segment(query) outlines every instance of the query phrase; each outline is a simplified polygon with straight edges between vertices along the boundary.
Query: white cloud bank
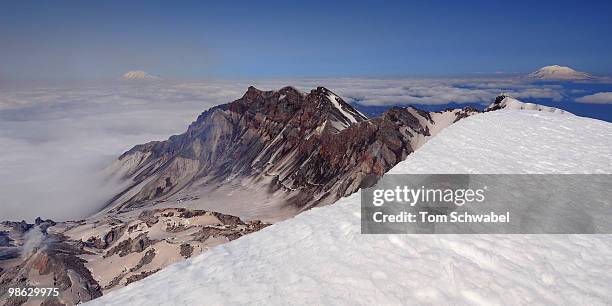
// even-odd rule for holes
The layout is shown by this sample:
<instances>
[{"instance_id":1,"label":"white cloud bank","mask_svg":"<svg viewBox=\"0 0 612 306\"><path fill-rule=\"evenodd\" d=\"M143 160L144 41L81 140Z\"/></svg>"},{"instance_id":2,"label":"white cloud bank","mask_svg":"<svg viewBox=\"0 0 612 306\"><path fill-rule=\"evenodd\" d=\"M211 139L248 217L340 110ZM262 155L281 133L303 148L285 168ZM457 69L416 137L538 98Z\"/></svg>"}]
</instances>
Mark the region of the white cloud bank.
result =
<instances>
[{"instance_id":1,"label":"white cloud bank","mask_svg":"<svg viewBox=\"0 0 612 306\"><path fill-rule=\"evenodd\" d=\"M123 82L64 84L11 84L0 88L0 184L0 220L33 219L38 216L58 220L79 219L97 211L116 190L116 186L96 175L116 157L136 144L157 140L166 139L169 135L181 133L203 111L215 105L232 101L242 96L249 85L268 90L290 85L306 92L317 86L325 86L349 101L356 101L365 105L406 104L437 104L475 102L488 103L503 90L518 98L546 98L557 100L562 98L562 88L555 86L535 86L510 79L477 80L447 79L326 79L312 80L293 80L169 82L127 84Z\"/></svg>"},{"instance_id":2,"label":"white cloud bank","mask_svg":"<svg viewBox=\"0 0 612 306\"><path fill-rule=\"evenodd\" d=\"M576 99L576 102L582 103L601 104L612 104L612 92L602 92L598 93L584 96L580 98Z\"/></svg>"},{"instance_id":3,"label":"white cloud bank","mask_svg":"<svg viewBox=\"0 0 612 306\"><path fill-rule=\"evenodd\" d=\"M0 220L32 219L38 216L60 220L82 218L98 210L116 189L115 185L104 180L98 173L117 156L135 144L166 138L170 135L182 132L201 111L221 102L213 97L206 95L200 96L168 85L163 87L109 84L97 87L79 86L26 89L1 89L0 94L0 183Z\"/></svg>"},{"instance_id":4,"label":"white cloud bank","mask_svg":"<svg viewBox=\"0 0 612 306\"><path fill-rule=\"evenodd\" d=\"M330 81L325 85L349 101L356 101L363 105L374 106L393 104L407 105L414 104L441 105L451 103L477 103L488 104L503 91L517 98L546 98L559 102L563 97L562 88L555 85L543 85L537 86L524 83L514 79L494 79L490 80L472 79L407 79L385 80L355 79L339 79Z\"/></svg>"}]
</instances>

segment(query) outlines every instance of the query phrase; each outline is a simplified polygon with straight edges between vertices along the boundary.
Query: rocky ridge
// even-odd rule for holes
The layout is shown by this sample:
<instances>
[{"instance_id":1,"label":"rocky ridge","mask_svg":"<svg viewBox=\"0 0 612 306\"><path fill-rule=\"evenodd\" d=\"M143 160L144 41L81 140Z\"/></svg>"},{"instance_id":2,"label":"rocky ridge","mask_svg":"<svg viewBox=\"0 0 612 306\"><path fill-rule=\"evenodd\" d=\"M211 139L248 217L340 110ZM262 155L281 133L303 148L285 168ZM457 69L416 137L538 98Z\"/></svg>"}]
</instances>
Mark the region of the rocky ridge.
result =
<instances>
[{"instance_id":1,"label":"rocky ridge","mask_svg":"<svg viewBox=\"0 0 612 306\"><path fill-rule=\"evenodd\" d=\"M137 215L120 215L70 222L56 223L50 220L29 224L25 222L1 222L0 231L11 242L0 247L0 304L5 305L39 304L44 305L73 305L99 297L104 293L149 276L170 264L199 254L211 248L264 228L267 224L257 221L245 222L236 217L208 211L169 208L165 209L146 210ZM59 297L34 298L7 296L8 288L24 288L29 287L59 288Z\"/></svg>"},{"instance_id":2,"label":"rocky ridge","mask_svg":"<svg viewBox=\"0 0 612 306\"><path fill-rule=\"evenodd\" d=\"M167 201L176 201L178 197L193 196L207 187L232 182L258 193L265 193L262 201L274 200L279 211L290 211L289 216L314 206L332 203L339 198L353 193L361 187L370 184L413 151L439 130L467 116L478 113L476 109L468 108L432 113L412 108L392 108L379 117L369 119L328 89L319 87L306 94L288 86L277 91L262 91L250 86L243 97L230 103L211 108L200 115L183 134L173 136L165 141L156 141L136 146L122 155L113 167L115 173L121 173L122 178L130 184L110 202L107 210L117 212L129 211Z\"/></svg>"}]
</instances>

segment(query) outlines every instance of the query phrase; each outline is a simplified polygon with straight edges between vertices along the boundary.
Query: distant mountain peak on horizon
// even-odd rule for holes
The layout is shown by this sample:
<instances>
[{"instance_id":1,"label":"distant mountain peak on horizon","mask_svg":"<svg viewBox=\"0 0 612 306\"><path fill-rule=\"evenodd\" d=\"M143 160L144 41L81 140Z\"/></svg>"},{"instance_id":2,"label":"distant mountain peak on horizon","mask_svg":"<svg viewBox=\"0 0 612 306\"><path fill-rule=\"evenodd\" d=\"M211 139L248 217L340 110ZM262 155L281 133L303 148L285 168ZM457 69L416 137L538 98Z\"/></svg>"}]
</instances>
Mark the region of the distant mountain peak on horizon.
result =
<instances>
[{"instance_id":1,"label":"distant mountain peak on horizon","mask_svg":"<svg viewBox=\"0 0 612 306\"><path fill-rule=\"evenodd\" d=\"M153 75L141 70L132 70L134 71L129 71L122 75L121 79L124 80L158 80L162 79L159 76Z\"/></svg>"},{"instance_id":2,"label":"distant mountain peak on horizon","mask_svg":"<svg viewBox=\"0 0 612 306\"><path fill-rule=\"evenodd\" d=\"M531 79L548 80L581 80L590 79L594 77L589 74L584 72L580 72L573 69L569 67L557 65L549 65L541 68L527 75L527 77Z\"/></svg>"}]
</instances>

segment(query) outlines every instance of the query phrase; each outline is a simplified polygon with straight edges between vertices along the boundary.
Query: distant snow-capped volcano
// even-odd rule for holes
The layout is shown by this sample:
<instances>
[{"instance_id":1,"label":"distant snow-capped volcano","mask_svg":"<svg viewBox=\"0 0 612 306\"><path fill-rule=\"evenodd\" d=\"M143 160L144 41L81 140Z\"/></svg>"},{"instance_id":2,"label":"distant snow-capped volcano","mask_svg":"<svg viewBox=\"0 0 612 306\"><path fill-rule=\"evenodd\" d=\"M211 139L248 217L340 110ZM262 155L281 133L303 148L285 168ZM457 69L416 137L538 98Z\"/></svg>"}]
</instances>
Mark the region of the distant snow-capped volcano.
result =
<instances>
[{"instance_id":1,"label":"distant snow-capped volcano","mask_svg":"<svg viewBox=\"0 0 612 306\"><path fill-rule=\"evenodd\" d=\"M124 74L121 78L123 80L158 80L161 78L158 76L152 75L140 70L135 70L137 71L129 71Z\"/></svg>"},{"instance_id":2,"label":"distant snow-capped volcano","mask_svg":"<svg viewBox=\"0 0 612 306\"><path fill-rule=\"evenodd\" d=\"M590 74L583 72L579 72L567 67L556 65L542 67L534 72L530 73L527 77L531 79L548 80L583 80L593 78Z\"/></svg>"}]
</instances>

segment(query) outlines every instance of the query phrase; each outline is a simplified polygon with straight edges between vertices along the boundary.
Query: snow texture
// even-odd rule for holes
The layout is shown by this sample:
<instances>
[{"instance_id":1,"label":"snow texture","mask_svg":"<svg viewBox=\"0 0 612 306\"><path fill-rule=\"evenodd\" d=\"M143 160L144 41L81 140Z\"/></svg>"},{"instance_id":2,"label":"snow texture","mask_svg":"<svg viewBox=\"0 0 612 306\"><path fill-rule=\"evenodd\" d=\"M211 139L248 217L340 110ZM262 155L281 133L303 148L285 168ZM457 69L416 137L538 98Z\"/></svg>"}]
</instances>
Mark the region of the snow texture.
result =
<instances>
[{"instance_id":1,"label":"snow texture","mask_svg":"<svg viewBox=\"0 0 612 306\"><path fill-rule=\"evenodd\" d=\"M412 304L497 305L552 304L577 305L603 305L612 302L612 235L360 235L360 195L356 193L330 206L314 209L186 261L175 264L150 277L92 301L91 305L223 305L234 304L387 305ZM485 113L462 120L446 129L393 169L392 173L612 173L612 124L581 117L540 112L511 110Z\"/></svg>"},{"instance_id":2,"label":"snow texture","mask_svg":"<svg viewBox=\"0 0 612 306\"><path fill-rule=\"evenodd\" d=\"M352 123L357 123L358 121L353 115L344 110L338 101L338 96L330 92L328 95L328 99L331 101L335 108L339 110L344 117L348 119ZM363 116L366 118L368 117Z\"/></svg>"},{"instance_id":3,"label":"snow texture","mask_svg":"<svg viewBox=\"0 0 612 306\"><path fill-rule=\"evenodd\" d=\"M541 105L532 103L528 103L520 101L511 97L506 97L500 102L499 106L506 110L534 110L538 111L573 115L573 114L564 110L558 108ZM497 106L494 102L486 109L487 111L490 107Z\"/></svg>"}]
</instances>

